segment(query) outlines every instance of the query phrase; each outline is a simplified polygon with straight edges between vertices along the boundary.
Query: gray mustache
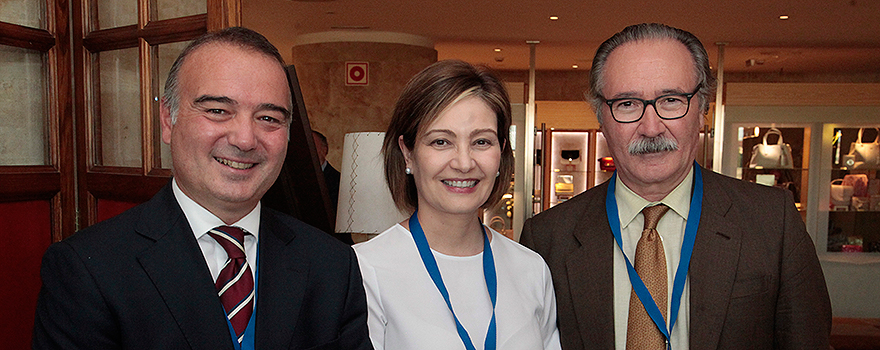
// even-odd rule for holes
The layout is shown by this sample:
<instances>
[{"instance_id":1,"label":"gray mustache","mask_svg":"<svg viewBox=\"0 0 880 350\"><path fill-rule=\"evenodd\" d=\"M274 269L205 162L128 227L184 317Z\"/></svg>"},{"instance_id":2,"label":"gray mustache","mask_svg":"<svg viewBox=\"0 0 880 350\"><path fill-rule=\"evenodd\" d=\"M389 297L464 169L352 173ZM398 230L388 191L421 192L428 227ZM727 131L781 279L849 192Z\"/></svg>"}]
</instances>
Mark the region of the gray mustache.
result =
<instances>
[{"instance_id":1,"label":"gray mustache","mask_svg":"<svg viewBox=\"0 0 880 350\"><path fill-rule=\"evenodd\" d=\"M629 145L628 150L631 155L641 155L669 151L674 151L678 150L678 143L673 139L661 136L650 138L642 138L635 141Z\"/></svg>"}]
</instances>

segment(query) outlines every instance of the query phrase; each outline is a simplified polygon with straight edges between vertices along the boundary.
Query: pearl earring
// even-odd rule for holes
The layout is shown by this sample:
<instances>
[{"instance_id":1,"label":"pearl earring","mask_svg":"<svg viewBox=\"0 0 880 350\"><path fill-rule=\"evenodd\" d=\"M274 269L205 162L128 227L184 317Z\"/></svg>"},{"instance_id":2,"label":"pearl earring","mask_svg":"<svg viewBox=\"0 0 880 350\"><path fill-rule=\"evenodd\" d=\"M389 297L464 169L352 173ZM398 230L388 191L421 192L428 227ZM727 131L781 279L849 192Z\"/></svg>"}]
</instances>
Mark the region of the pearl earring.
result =
<instances>
[{"instance_id":1,"label":"pearl earring","mask_svg":"<svg viewBox=\"0 0 880 350\"><path fill-rule=\"evenodd\" d=\"M411 175L412 174L412 170L408 167L405 168L405 172L407 175Z\"/></svg>"},{"instance_id":2,"label":"pearl earring","mask_svg":"<svg viewBox=\"0 0 880 350\"><path fill-rule=\"evenodd\" d=\"M497 171L496 173L496 177L499 177L500 175L500 171Z\"/></svg>"}]
</instances>

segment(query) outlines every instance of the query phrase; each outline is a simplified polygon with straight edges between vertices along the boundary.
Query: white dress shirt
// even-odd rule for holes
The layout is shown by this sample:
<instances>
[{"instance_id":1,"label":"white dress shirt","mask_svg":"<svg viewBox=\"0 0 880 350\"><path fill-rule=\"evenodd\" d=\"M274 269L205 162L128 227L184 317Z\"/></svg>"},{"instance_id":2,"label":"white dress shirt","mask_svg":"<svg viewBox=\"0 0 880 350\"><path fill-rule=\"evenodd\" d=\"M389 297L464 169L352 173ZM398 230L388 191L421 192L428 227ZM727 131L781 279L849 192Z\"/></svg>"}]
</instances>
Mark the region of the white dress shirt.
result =
<instances>
[{"instance_id":1,"label":"white dress shirt","mask_svg":"<svg viewBox=\"0 0 880 350\"><path fill-rule=\"evenodd\" d=\"M174 179L172 180L173 194L184 213L202 252L213 279L215 282L228 258L226 251L214 238L207 234L209 230L222 225L226 225L221 219L197 203L182 192ZM230 225L239 227L251 234L245 236L245 253L252 275L256 269L257 244L259 235L259 224L261 208L259 202L254 209L240 220Z\"/></svg>"},{"instance_id":2,"label":"white dress shirt","mask_svg":"<svg viewBox=\"0 0 880 350\"><path fill-rule=\"evenodd\" d=\"M682 242L690 205L694 172L693 167L689 174L675 189L659 202L650 202L633 192L617 176L615 194L619 215L623 247L623 251L632 263L635 256L636 245L642 234L644 223L644 218L640 211L645 207L662 203L671 208L659 221L657 229L662 241L667 263L667 319L671 314L670 309L674 276L680 260ZM614 314L615 348L619 350L625 350L630 299L632 288L623 254L615 243L613 260ZM671 347L676 350L687 350L689 345L688 340L689 316L689 277L685 283L681 300L681 306L671 336Z\"/></svg>"}]
</instances>

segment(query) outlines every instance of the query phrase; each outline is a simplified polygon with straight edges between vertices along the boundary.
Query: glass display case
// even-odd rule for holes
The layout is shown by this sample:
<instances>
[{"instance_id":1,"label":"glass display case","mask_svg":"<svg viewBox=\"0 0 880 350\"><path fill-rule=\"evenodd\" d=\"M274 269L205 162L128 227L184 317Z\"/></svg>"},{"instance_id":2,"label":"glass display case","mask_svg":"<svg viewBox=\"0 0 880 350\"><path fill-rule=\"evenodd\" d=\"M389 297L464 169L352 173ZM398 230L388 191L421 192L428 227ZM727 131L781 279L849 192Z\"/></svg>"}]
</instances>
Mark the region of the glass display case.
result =
<instances>
[{"instance_id":1,"label":"glass display case","mask_svg":"<svg viewBox=\"0 0 880 350\"><path fill-rule=\"evenodd\" d=\"M876 302L880 289L880 253L871 251L872 233L880 232L879 218L871 210L858 210L861 203L853 210L851 198L841 185L846 175L865 174L869 180L878 177L871 169L852 169L845 163L860 128L880 127L880 102L877 98L879 84L746 83L727 83L724 88L725 100L721 122L723 127L715 137L721 149L716 160L716 171L734 177L743 165L741 145L736 142L739 127L772 126L774 122L778 128L805 128L805 160L808 164L801 164L802 183L806 184L807 192L801 194L801 214L805 216L805 226L815 245L829 291L835 316L852 317L875 317L880 314L880 303ZM862 143L870 143L877 130L864 129ZM784 136L786 144L794 141ZM831 201L835 192L836 204Z\"/></svg>"},{"instance_id":2,"label":"glass display case","mask_svg":"<svg viewBox=\"0 0 880 350\"><path fill-rule=\"evenodd\" d=\"M616 169L614 161L608 148L604 134L600 131L595 129L588 130L547 130L548 139L544 140L540 131L536 135L536 162L535 169L536 179L541 177L542 181L535 181L535 197L543 199L536 204L534 210L536 214L540 212L565 201L585 191L610 179ZM701 164L706 161L704 155L711 154L711 148L712 137L705 141L705 133L700 133L700 144L704 146L698 149L697 159Z\"/></svg>"},{"instance_id":3,"label":"glass display case","mask_svg":"<svg viewBox=\"0 0 880 350\"><path fill-rule=\"evenodd\" d=\"M880 180L877 173L880 168L880 138L877 127L847 127L829 125L825 131L831 135L831 146L829 158L825 160L830 163L830 176L827 217L827 252L880 252Z\"/></svg>"},{"instance_id":4,"label":"glass display case","mask_svg":"<svg viewBox=\"0 0 880 350\"><path fill-rule=\"evenodd\" d=\"M547 133L550 137L550 149L544 153L550 169L545 169L545 184L549 181L548 186L549 193L545 197L550 207L557 205L584 191L594 183L589 177L590 161L591 157L590 153L592 136L594 132L586 130L582 131L574 130L551 130Z\"/></svg>"},{"instance_id":5,"label":"glass display case","mask_svg":"<svg viewBox=\"0 0 880 350\"><path fill-rule=\"evenodd\" d=\"M535 173L540 175L541 181L535 181L535 192L537 197L542 199L535 209L536 214L551 207L563 202L608 179L614 171L613 163L601 132L597 130L546 130L547 136L546 141L540 131L536 138L536 147L537 151Z\"/></svg>"},{"instance_id":6,"label":"glass display case","mask_svg":"<svg viewBox=\"0 0 880 350\"><path fill-rule=\"evenodd\" d=\"M739 153L737 170L737 177L744 180L782 188L792 192L795 202L803 215L808 197L809 158L810 150L810 127L776 127L776 125L739 125L737 129L737 137Z\"/></svg>"}]
</instances>

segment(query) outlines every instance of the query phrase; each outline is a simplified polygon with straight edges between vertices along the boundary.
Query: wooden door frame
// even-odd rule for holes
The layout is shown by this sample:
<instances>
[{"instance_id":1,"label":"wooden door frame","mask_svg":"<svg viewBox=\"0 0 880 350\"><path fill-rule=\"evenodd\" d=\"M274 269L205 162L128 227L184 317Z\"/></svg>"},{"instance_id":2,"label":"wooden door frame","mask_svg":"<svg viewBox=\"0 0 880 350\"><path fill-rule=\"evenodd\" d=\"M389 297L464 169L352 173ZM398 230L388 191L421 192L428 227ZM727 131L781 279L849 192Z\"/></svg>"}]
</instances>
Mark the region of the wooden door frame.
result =
<instances>
[{"instance_id":1,"label":"wooden door frame","mask_svg":"<svg viewBox=\"0 0 880 350\"><path fill-rule=\"evenodd\" d=\"M3 202L10 202L40 200L49 200L51 210L51 233L53 241L65 237L64 232L72 232L76 226L76 209L74 173L75 157L73 138L73 119L72 103L69 4L67 0L46 1L46 16L47 30L0 22L0 44L43 52L47 53L46 112L47 165L31 166L0 166L0 185Z\"/></svg>"}]
</instances>

